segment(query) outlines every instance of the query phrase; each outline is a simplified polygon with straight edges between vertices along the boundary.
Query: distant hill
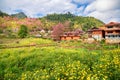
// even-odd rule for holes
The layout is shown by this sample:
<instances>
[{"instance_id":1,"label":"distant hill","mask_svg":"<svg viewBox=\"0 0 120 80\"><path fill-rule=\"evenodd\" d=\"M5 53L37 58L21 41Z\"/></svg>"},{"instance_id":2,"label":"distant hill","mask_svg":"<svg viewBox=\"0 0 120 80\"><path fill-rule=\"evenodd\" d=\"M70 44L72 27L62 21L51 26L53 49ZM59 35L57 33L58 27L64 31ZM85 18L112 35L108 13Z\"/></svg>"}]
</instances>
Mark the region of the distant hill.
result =
<instances>
[{"instance_id":1,"label":"distant hill","mask_svg":"<svg viewBox=\"0 0 120 80\"><path fill-rule=\"evenodd\" d=\"M22 12L19 13L10 15L13 17L16 17L20 19L21 18L27 18L27 16Z\"/></svg>"},{"instance_id":2,"label":"distant hill","mask_svg":"<svg viewBox=\"0 0 120 80\"><path fill-rule=\"evenodd\" d=\"M1 17L8 16L10 16L8 14L1 11L0 10L0 15Z\"/></svg>"}]
</instances>

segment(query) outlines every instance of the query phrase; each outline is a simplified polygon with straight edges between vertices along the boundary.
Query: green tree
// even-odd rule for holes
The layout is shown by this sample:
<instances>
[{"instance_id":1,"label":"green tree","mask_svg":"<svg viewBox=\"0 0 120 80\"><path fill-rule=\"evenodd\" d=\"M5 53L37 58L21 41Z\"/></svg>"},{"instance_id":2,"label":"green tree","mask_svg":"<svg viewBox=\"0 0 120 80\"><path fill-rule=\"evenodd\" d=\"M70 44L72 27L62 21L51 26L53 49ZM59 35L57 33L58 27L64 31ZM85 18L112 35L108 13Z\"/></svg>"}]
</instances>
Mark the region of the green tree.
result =
<instances>
[{"instance_id":1,"label":"green tree","mask_svg":"<svg viewBox=\"0 0 120 80\"><path fill-rule=\"evenodd\" d=\"M18 36L21 38L25 38L28 34L28 29L25 25L21 25L19 31L18 32Z\"/></svg>"},{"instance_id":2,"label":"green tree","mask_svg":"<svg viewBox=\"0 0 120 80\"><path fill-rule=\"evenodd\" d=\"M2 28L1 30L0 28L0 34L4 33L3 32Z\"/></svg>"}]
</instances>

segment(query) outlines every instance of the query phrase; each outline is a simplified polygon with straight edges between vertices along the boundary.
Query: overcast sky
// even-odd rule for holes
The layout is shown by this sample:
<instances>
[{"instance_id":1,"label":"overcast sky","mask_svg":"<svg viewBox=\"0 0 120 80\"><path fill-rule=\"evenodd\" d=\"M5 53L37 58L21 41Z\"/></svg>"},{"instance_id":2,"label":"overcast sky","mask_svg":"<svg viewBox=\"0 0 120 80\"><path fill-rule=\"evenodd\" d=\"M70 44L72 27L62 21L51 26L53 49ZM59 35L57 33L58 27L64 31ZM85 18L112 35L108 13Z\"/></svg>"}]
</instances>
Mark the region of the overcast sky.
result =
<instances>
[{"instance_id":1,"label":"overcast sky","mask_svg":"<svg viewBox=\"0 0 120 80\"><path fill-rule=\"evenodd\" d=\"M41 17L47 15L45 14L58 13L65 13L69 11L70 12L76 15L85 16L92 16L101 20L106 23L110 22L111 21L115 21L120 22L120 0L0 0L0 10L9 14L15 14L13 13L23 12L29 17Z\"/></svg>"}]
</instances>

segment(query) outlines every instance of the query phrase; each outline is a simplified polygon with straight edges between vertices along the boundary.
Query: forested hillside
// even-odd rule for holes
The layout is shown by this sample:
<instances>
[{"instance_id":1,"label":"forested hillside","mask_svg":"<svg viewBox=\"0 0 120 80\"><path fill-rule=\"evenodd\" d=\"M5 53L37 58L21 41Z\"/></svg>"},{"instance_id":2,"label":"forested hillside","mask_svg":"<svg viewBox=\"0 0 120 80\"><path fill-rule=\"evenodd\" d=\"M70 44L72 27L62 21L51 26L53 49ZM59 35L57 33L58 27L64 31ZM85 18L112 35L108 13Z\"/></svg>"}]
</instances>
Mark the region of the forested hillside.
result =
<instances>
[{"instance_id":1,"label":"forested hillside","mask_svg":"<svg viewBox=\"0 0 120 80\"><path fill-rule=\"evenodd\" d=\"M104 23L101 21L93 17L89 17L77 16L74 15L69 12L68 13L62 14L50 14L45 17L45 19L46 19L50 21L57 22L65 23L63 22L69 21L71 24L73 28L74 29L79 28L85 31L89 29L90 28L95 27L99 27L103 25Z\"/></svg>"}]
</instances>

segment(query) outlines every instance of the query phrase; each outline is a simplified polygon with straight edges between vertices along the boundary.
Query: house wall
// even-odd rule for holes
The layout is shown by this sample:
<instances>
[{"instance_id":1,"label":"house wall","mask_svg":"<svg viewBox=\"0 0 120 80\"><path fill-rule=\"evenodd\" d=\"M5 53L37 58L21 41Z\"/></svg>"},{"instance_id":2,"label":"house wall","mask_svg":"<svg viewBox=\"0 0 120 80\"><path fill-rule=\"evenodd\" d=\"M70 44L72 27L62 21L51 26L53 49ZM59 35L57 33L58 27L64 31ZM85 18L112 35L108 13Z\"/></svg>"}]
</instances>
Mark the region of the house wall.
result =
<instances>
[{"instance_id":1,"label":"house wall","mask_svg":"<svg viewBox=\"0 0 120 80\"><path fill-rule=\"evenodd\" d=\"M92 39L93 38L97 40L102 40L102 36L99 34L94 34L96 35L92 35Z\"/></svg>"},{"instance_id":2,"label":"house wall","mask_svg":"<svg viewBox=\"0 0 120 80\"><path fill-rule=\"evenodd\" d=\"M107 43L112 43L110 44L115 43L120 43L120 38L110 38L112 39L109 38L104 41Z\"/></svg>"},{"instance_id":3,"label":"house wall","mask_svg":"<svg viewBox=\"0 0 120 80\"><path fill-rule=\"evenodd\" d=\"M94 31L92 32L93 36L94 34L98 34L102 35L102 31Z\"/></svg>"},{"instance_id":4,"label":"house wall","mask_svg":"<svg viewBox=\"0 0 120 80\"><path fill-rule=\"evenodd\" d=\"M59 38L62 40L66 40L66 38L67 37L63 36Z\"/></svg>"},{"instance_id":5,"label":"house wall","mask_svg":"<svg viewBox=\"0 0 120 80\"><path fill-rule=\"evenodd\" d=\"M76 40L80 39L80 36L61 36L60 39L63 40Z\"/></svg>"},{"instance_id":6,"label":"house wall","mask_svg":"<svg viewBox=\"0 0 120 80\"><path fill-rule=\"evenodd\" d=\"M72 39L69 35L68 37L67 35L66 40L71 40Z\"/></svg>"},{"instance_id":7,"label":"house wall","mask_svg":"<svg viewBox=\"0 0 120 80\"><path fill-rule=\"evenodd\" d=\"M80 36L75 36L74 35L73 40L77 40L80 39Z\"/></svg>"},{"instance_id":8,"label":"house wall","mask_svg":"<svg viewBox=\"0 0 120 80\"><path fill-rule=\"evenodd\" d=\"M103 38L102 33L102 31L93 31L92 33L92 37L96 39L97 40L101 40Z\"/></svg>"}]
</instances>

